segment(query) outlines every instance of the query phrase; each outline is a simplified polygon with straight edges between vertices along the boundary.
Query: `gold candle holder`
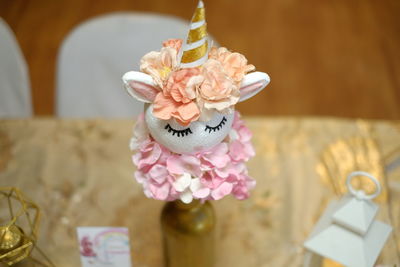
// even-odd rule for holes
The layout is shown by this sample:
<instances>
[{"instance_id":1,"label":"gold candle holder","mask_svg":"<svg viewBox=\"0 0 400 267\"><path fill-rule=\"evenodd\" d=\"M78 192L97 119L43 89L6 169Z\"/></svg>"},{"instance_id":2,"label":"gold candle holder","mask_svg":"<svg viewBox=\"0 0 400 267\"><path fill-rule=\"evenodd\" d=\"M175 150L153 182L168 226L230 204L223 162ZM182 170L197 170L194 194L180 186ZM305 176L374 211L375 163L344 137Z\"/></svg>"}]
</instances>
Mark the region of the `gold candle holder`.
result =
<instances>
[{"instance_id":1,"label":"gold candle holder","mask_svg":"<svg viewBox=\"0 0 400 267\"><path fill-rule=\"evenodd\" d=\"M9 209L0 209L0 265L3 264L11 266L29 258L32 264L29 266L55 266L36 245L38 230L40 211L37 205L25 197L19 189L12 187L0 187L0 203L2 208L6 204ZM41 255L45 262L43 262L33 257L31 253L34 248Z\"/></svg>"},{"instance_id":2,"label":"gold candle holder","mask_svg":"<svg viewBox=\"0 0 400 267\"><path fill-rule=\"evenodd\" d=\"M203 204L198 200L194 200L189 204L185 204L180 201L170 202L166 203L162 211L161 218L161 224L163 236L164 254L166 267L212 267L215 263L215 214L212 206L208 201Z\"/></svg>"}]
</instances>

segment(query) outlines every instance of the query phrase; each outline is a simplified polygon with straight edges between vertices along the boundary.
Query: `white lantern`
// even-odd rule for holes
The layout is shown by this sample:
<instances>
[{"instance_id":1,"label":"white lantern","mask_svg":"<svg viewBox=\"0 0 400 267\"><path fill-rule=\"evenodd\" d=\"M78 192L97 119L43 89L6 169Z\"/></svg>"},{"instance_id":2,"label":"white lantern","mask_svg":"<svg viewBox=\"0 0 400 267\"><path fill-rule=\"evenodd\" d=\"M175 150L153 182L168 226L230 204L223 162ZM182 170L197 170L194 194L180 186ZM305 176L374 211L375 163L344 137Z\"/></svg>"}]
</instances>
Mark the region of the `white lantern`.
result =
<instances>
[{"instance_id":1,"label":"white lantern","mask_svg":"<svg viewBox=\"0 0 400 267\"><path fill-rule=\"evenodd\" d=\"M379 207L372 200L380 194L381 188L377 179L368 173L358 171L350 174L347 179L347 186L350 193L338 201L331 202L317 223L309 238L305 241L304 245L307 250L304 261L304 267L312 267L321 266L323 257L325 257L349 267L372 267L380 253L392 229L392 227L382 222L375 220ZM365 176L372 180L376 185L376 189L374 193L370 195L361 190L355 190L351 185L351 180L356 176Z\"/></svg>"}]
</instances>

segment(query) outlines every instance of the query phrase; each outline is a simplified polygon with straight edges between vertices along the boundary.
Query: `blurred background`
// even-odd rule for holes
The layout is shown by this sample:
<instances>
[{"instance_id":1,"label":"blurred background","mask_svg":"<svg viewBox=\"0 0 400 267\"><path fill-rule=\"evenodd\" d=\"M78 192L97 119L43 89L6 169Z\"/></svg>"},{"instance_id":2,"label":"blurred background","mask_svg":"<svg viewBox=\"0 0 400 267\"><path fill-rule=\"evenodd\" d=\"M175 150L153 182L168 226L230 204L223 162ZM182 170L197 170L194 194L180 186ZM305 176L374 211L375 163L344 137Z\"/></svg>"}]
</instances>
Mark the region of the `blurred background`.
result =
<instances>
[{"instance_id":1,"label":"blurred background","mask_svg":"<svg viewBox=\"0 0 400 267\"><path fill-rule=\"evenodd\" d=\"M209 32L221 46L244 54L257 69L271 75L271 84L258 96L238 105L244 115L296 115L331 116L378 119L400 119L400 0L334 0L329 1L321 0L204 0ZM186 20L190 20L197 2L196 0L13 0L0 0L0 15L10 27L15 34L29 67L34 115L55 115L55 94L57 57L61 44L70 32L81 23L96 16L121 11L150 12L174 16ZM132 66L136 66L138 62L132 62Z\"/></svg>"}]
</instances>

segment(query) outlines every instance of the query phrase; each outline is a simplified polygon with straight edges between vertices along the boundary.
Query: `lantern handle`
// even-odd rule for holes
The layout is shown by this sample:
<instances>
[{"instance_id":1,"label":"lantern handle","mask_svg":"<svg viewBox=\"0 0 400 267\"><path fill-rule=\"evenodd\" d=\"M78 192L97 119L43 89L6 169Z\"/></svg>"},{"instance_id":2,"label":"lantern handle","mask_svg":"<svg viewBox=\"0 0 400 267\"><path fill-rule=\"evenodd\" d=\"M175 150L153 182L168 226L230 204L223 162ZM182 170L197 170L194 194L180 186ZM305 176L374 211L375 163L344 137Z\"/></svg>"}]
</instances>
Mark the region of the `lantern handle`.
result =
<instances>
[{"instance_id":1,"label":"lantern handle","mask_svg":"<svg viewBox=\"0 0 400 267\"><path fill-rule=\"evenodd\" d=\"M356 171L351 173L350 173L347 178L346 183L349 192L357 198L363 200L371 200L377 197L381 192L381 187L379 181L373 176L369 173L362 171ZM376 188L375 192L372 194L368 194L368 195L362 190L357 190L352 187L351 183L352 179L356 176L363 176L367 177L375 184Z\"/></svg>"}]
</instances>

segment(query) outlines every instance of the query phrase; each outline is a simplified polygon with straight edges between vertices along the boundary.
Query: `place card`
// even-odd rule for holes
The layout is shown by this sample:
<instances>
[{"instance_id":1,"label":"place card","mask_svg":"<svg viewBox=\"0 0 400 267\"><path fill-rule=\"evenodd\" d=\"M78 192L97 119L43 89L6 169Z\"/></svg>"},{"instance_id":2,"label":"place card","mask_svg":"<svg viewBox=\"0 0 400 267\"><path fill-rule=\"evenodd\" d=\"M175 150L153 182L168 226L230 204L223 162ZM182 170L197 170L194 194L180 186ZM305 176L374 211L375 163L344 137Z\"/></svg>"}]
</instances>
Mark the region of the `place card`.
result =
<instances>
[{"instance_id":1,"label":"place card","mask_svg":"<svg viewBox=\"0 0 400 267\"><path fill-rule=\"evenodd\" d=\"M129 238L129 233L127 228L111 227L78 227L77 232L80 252L82 267L131 267L130 245Z\"/></svg>"}]
</instances>

